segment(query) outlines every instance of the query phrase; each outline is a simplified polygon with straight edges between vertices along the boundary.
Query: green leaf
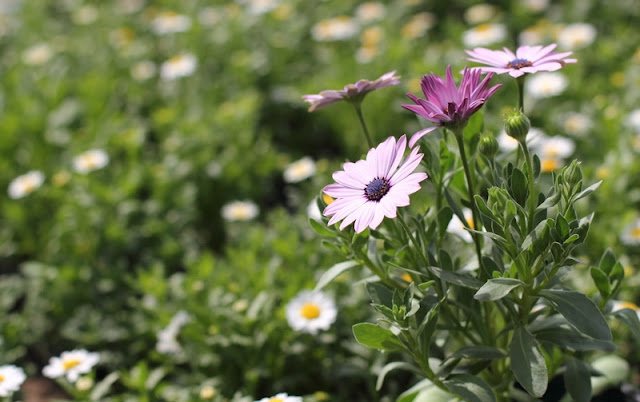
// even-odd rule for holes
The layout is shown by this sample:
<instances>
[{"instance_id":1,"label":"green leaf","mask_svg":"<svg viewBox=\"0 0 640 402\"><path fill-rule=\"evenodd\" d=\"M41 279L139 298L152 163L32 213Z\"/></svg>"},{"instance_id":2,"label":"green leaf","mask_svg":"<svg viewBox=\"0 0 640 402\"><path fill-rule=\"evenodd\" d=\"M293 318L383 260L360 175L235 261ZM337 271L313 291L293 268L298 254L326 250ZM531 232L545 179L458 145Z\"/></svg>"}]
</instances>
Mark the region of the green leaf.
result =
<instances>
[{"instance_id":1,"label":"green leaf","mask_svg":"<svg viewBox=\"0 0 640 402\"><path fill-rule=\"evenodd\" d=\"M636 311L632 310L628 308L624 308L614 312L611 314L628 326L630 330L637 342L640 342L640 320Z\"/></svg>"},{"instance_id":2,"label":"green leaf","mask_svg":"<svg viewBox=\"0 0 640 402\"><path fill-rule=\"evenodd\" d=\"M477 292L474 296L475 300L486 301L493 301L498 300L506 296L515 288L524 285L520 280L508 278L489 279Z\"/></svg>"},{"instance_id":3,"label":"green leaf","mask_svg":"<svg viewBox=\"0 0 640 402\"><path fill-rule=\"evenodd\" d=\"M376 391L379 391L382 387L385 378L388 373L393 370L398 369L404 369L412 372L421 376L422 372L412 365L408 363L404 362L392 362L385 365L380 371L377 378L376 385Z\"/></svg>"},{"instance_id":4,"label":"green leaf","mask_svg":"<svg viewBox=\"0 0 640 402\"><path fill-rule=\"evenodd\" d=\"M94 386L90 394L90 399L93 401L97 401L102 399L109 391L113 383L118 380L119 376L118 372L113 372L108 375L101 381Z\"/></svg>"},{"instance_id":5,"label":"green leaf","mask_svg":"<svg viewBox=\"0 0 640 402\"><path fill-rule=\"evenodd\" d=\"M459 274L455 272L447 271L442 270L438 268L431 266L427 268L435 275L439 278L449 283L468 288L477 290L482 286L482 282L472 277Z\"/></svg>"},{"instance_id":6,"label":"green leaf","mask_svg":"<svg viewBox=\"0 0 640 402\"><path fill-rule=\"evenodd\" d=\"M574 202L578 200L587 196L593 192L599 187L602 182L603 181L598 181L600 182L595 183L579 193L574 197L572 201Z\"/></svg>"},{"instance_id":7,"label":"green leaf","mask_svg":"<svg viewBox=\"0 0 640 402\"><path fill-rule=\"evenodd\" d=\"M521 205L525 205L527 197L527 179L522 171L516 168L513 171L510 184L514 199Z\"/></svg>"},{"instance_id":8,"label":"green leaf","mask_svg":"<svg viewBox=\"0 0 640 402\"><path fill-rule=\"evenodd\" d=\"M509 355L502 349L490 346L480 345L482 346L466 346L459 349L454 353L447 358L447 360L451 359L460 358L473 359L486 360L490 360L503 358Z\"/></svg>"},{"instance_id":9,"label":"green leaf","mask_svg":"<svg viewBox=\"0 0 640 402\"><path fill-rule=\"evenodd\" d=\"M589 367L582 361L569 356L566 362L566 369L564 375L564 381L566 389L575 402L589 402L591 399L592 388L591 387L591 376Z\"/></svg>"},{"instance_id":10,"label":"green leaf","mask_svg":"<svg viewBox=\"0 0 640 402\"><path fill-rule=\"evenodd\" d=\"M465 139L469 140L470 139L481 131L483 127L484 120L483 113L482 109L472 115L464 129L463 134Z\"/></svg>"},{"instance_id":11,"label":"green leaf","mask_svg":"<svg viewBox=\"0 0 640 402\"><path fill-rule=\"evenodd\" d=\"M330 230L323 224L315 220L310 218L309 223L313 230L317 233L322 236L334 236L334 232Z\"/></svg>"},{"instance_id":12,"label":"green leaf","mask_svg":"<svg viewBox=\"0 0 640 402\"><path fill-rule=\"evenodd\" d=\"M607 249L601 258L598 268L602 271L608 275L609 275L613 268L617 260L611 249Z\"/></svg>"},{"instance_id":13,"label":"green leaf","mask_svg":"<svg viewBox=\"0 0 640 402\"><path fill-rule=\"evenodd\" d=\"M615 344L609 341L597 340L580 333L576 330L572 328L555 327L542 330L535 332L536 339L541 342L548 342L566 349L577 351L591 351L598 350L606 352L613 352L616 348Z\"/></svg>"},{"instance_id":14,"label":"green leaf","mask_svg":"<svg viewBox=\"0 0 640 402\"><path fill-rule=\"evenodd\" d=\"M404 349L403 345L398 341L391 331L374 324L368 323L361 323L353 325L352 329L356 340L361 344L365 346L381 350L393 351L402 350Z\"/></svg>"},{"instance_id":15,"label":"green leaf","mask_svg":"<svg viewBox=\"0 0 640 402\"><path fill-rule=\"evenodd\" d=\"M594 267L590 267L590 273L593 280L600 293L605 299L609 297L611 293L611 287L609 281L609 279L605 273L598 268Z\"/></svg>"},{"instance_id":16,"label":"green leaf","mask_svg":"<svg viewBox=\"0 0 640 402\"><path fill-rule=\"evenodd\" d=\"M546 392L548 381L548 373L544 358L535 337L528 332L524 327L519 325L515 329L509 348L509 352L511 364L511 368L517 380L528 393L535 397L540 397Z\"/></svg>"},{"instance_id":17,"label":"green leaf","mask_svg":"<svg viewBox=\"0 0 640 402\"><path fill-rule=\"evenodd\" d=\"M437 217L438 221L438 226L440 230L439 236L443 236L451 219L453 214L453 210L449 207L445 206L440 209L440 210Z\"/></svg>"},{"instance_id":18,"label":"green leaf","mask_svg":"<svg viewBox=\"0 0 640 402\"><path fill-rule=\"evenodd\" d=\"M496 401L495 395L492 389L488 384L478 377L470 374L454 374L446 379L443 383L449 390L451 392L459 396L466 401L471 402L487 402Z\"/></svg>"},{"instance_id":19,"label":"green leaf","mask_svg":"<svg viewBox=\"0 0 640 402\"><path fill-rule=\"evenodd\" d=\"M521 246L522 250L527 250L535 242L543 236L544 231L548 230L548 225L553 225L553 219L548 219L539 223L532 232L527 235L523 241Z\"/></svg>"},{"instance_id":20,"label":"green leaf","mask_svg":"<svg viewBox=\"0 0 640 402\"><path fill-rule=\"evenodd\" d=\"M345 271L354 267L359 266L359 263L352 261L346 261L344 262L338 263L333 266L323 273L323 274L318 281L314 290L316 291L320 290L338 276Z\"/></svg>"},{"instance_id":21,"label":"green leaf","mask_svg":"<svg viewBox=\"0 0 640 402\"><path fill-rule=\"evenodd\" d=\"M541 290L539 295L550 301L557 311L565 317L567 321L584 334L600 340L610 341L612 337L611 331L604 317L593 301L583 294L575 291L557 290Z\"/></svg>"},{"instance_id":22,"label":"green leaf","mask_svg":"<svg viewBox=\"0 0 640 402\"><path fill-rule=\"evenodd\" d=\"M366 289L373 303L385 306L392 309L393 303L393 291L384 285L378 282L367 282Z\"/></svg>"},{"instance_id":23,"label":"green leaf","mask_svg":"<svg viewBox=\"0 0 640 402\"><path fill-rule=\"evenodd\" d=\"M556 223L555 227L562 239L565 239L569 234L570 229L567 221L562 215L558 215L556 219Z\"/></svg>"}]
</instances>

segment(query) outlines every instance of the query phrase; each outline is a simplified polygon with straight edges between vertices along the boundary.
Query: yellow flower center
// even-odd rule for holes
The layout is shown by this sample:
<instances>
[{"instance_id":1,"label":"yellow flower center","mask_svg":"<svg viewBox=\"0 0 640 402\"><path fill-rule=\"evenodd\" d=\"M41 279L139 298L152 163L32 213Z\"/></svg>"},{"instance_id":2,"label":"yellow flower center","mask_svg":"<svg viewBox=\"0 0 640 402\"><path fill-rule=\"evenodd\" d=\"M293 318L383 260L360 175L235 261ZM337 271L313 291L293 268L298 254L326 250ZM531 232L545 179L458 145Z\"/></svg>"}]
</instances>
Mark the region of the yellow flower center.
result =
<instances>
[{"instance_id":1,"label":"yellow flower center","mask_svg":"<svg viewBox=\"0 0 640 402\"><path fill-rule=\"evenodd\" d=\"M541 161L541 171L547 173L556 170L559 166L559 164L557 160L553 159L545 159Z\"/></svg>"},{"instance_id":2,"label":"yellow flower center","mask_svg":"<svg viewBox=\"0 0 640 402\"><path fill-rule=\"evenodd\" d=\"M97 162L95 158L91 155L84 155L82 158L82 162L88 170L89 169L93 169L97 167Z\"/></svg>"},{"instance_id":3,"label":"yellow flower center","mask_svg":"<svg viewBox=\"0 0 640 402\"><path fill-rule=\"evenodd\" d=\"M0 376L0 382L1 384L4 380L4 378L1 374Z\"/></svg>"},{"instance_id":4,"label":"yellow flower center","mask_svg":"<svg viewBox=\"0 0 640 402\"><path fill-rule=\"evenodd\" d=\"M638 310L638 306L635 304L631 302L624 301L619 303L619 309L623 309L627 308L636 311Z\"/></svg>"},{"instance_id":5,"label":"yellow flower center","mask_svg":"<svg viewBox=\"0 0 640 402\"><path fill-rule=\"evenodd\" d=\"M476 230L475 229L475 224L474 226L473 216L466 216L465 219L470 229Z\"/></svg>"},{"instance_id":6,"label":"yellow flower center","mask_svg":"<svg viewBox=\"0 0 640 402\"><path fill-rule=\"evenodd\" d=\"M404 272L401 276L401 278L405 281L410 283L414 281L413 280L410 275L406 272Z\"/></svg>"},{"instance_id":7,"label":"yellow flower center","mask_svg":"<svg viewBox=\"0 0 640 402\"><path fill-rule=\"evenodd\" d=\"M178 56L174 56L169 59L169 63L174 64L176 64L182 62L183 58L183 56L181 55L176 55Z\"/></svg>"},{"instance_id":8,"label":"yellow flower center","mask_svg":"<svg viewBox=\"0 0 640 402\"><path fill-rule=\"evenodd\" d=\"M640 227L638 228L634 228L631 232L631 236L635 238L636 238L640 237Z\"/></svg>"},{"instance_id":9,"label":"yellow flower center","mask_svg":"<svg viewBox=\"0 0 640 402\"><path fill-rule=\"evenodd\" d=\"M78 365L82 362L81 361L77 359L69 359L62 362L63 367L65 370L69 370Z\"/></svg>"},{"instance_id":10,"label":"yellow flower center","mask_svg":"<svg viewBox=\"0 0 640 402\"><path fill-rule=\"evenodd\" d=\"M275 398L271 398L267 401L270 402L284 402L284 400L280 398L277 398L273 397Z\"/></svg>"},{"instance_id":11,"label":"yellow flower center","mask_svg":"<svg viewBox=\"0 0 640 402\"><path fill-rule=\"evenodd\" d=\"M491 29L491 25L489 24L482 24L476 27L476 29L477 32L486 32L490 30Z\"/></svg>"},{"instance_id":12,"label":"yellow flower center","mask_svg":"<svg viewBox=\"0 0 640 402\"><path fill-rule=\"evenodd\" d=\"M307 303L302 306L299 313L305 318L308 319L315 319L319 317L321 311L318 305L314 303Z\"/></svg>"}]
</instances>

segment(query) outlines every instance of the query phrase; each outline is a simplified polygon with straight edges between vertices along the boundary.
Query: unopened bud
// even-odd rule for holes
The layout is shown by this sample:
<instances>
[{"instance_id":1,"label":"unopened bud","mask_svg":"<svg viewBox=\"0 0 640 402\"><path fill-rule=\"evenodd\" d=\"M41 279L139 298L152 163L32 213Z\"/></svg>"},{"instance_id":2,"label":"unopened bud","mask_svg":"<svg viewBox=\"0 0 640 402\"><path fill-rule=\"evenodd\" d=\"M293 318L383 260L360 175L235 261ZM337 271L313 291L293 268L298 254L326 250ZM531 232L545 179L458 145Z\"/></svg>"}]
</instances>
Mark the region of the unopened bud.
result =
<instances>
[{"instance_id":1,"label":"unopened bud","mask_svg":"<svg viewBox=\"0 0 640 402\"><path fill-rule=\"evenodd\" d=\"M572 186L574 186L583 180L583 176L579 164L575 159L572 163L563 170L563 175L566 183Z\"/></svg>"},{"instance_id":2,"label":"unopened bud","mask_svg":"<svg viewBox=\"0 0 640 402\"><path fill-rule=\"evenodd\" d=\"M531 126L529 120L525 114L519 109L514 109L505 114L504 118L505 126L505 130L508 135L514 138L519 141L524 141L529 130Z\"/></svg>"},{"instance_id":3,"label":"unopened bud","mask_svg":"<svg viewBox=\"0 0 640 402\"><path fill-rule=\"evenodd\" d=\"M492 133L481 133L479 141L479 149L481 153L489 159L493 159L499 150L499 146L498 142L495 137Z\"/></svg>"}]
</instances>

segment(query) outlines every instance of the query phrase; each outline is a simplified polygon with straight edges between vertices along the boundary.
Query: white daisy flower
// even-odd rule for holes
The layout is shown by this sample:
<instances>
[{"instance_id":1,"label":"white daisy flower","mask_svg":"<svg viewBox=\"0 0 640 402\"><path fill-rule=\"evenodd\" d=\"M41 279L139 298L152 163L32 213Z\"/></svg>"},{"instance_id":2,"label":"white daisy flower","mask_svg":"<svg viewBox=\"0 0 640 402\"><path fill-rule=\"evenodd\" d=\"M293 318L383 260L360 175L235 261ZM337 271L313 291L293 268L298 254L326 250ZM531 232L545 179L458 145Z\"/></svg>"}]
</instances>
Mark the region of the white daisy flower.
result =
<instances>
[{"instance_id":1,"label":"white daisy flower","mask_svg":"<svg viewBox=\"0 0 640 402\"><path fill-rule=\"evenodd\" d=\"M540 27L535 26L526 29L521 32L518 37L518 42L519 40L520 45L524 45L535 46L545 41L545 34Z\"/></svg>"},{"instance_id":2,"label":"white daisy flower","mask_svg":"<svg viewBox=\"0 0 640 402\"><path fill-rule=\"evenodd\" d=\"M247 8L247 12L251 15L261 15L266 13L276 8L279 4L279 0L243 0L242 2Z\"/></svg>"},{"instance_id":3,"label":"white daisy flower","mask_svg":"<svg viewBox=\"0 0 640 402\"><path fill-rule=\"evenodd\" d=\"M227 221L246 221L254 219L258 215L259 211L258 206L254 203L250 201L233 201L223 206L221 213L223 218Z\"/></svg>"},{"instance_id":4,"label":"white daisy flower","mask_svg":"<svg viewBox=\"0 0 640 402\"><path fill-rule=\"evenodd\" d=\"M42 65L50 60L54 53L50 45L46 43L41 43L30 47L22 53L22 60L25 64L30 65Z\"/></svg>"},{"instance_id":5,"label":"white daisy flower","mask_svg":"<svg viewBox=\"0 0 640 402\"><path fill-rule=\"evenodd\" d=\"M286 314L288 323L294 330L308 333L315 334L320 330L327 330L336 319L337 313L335 302L324 293L306 290L300 292L290 301L286 307Z\"/></svg>"},{"instance_id":6,"label":"white daisy flower","mask_svg":"<svg viewBox=\"0 0 640 402\"><path fill-rule=\"evenodd\" d=\"M78 349L64 352L58 357L51 357L48 365L43 368L43 373L46 377L53 378L57 378L65 376L69 382L73 383L78 379L81 374L89 373L92 369L100 360L100 354L93 352L89 352L83 349Z\"/></svg>"},{"instance_id":7,"label":"white daisy flower","mask_svg":"<svg viewBox=\"0 0 640 402\"><path fill-rule=\"evenodd\" d=\"M304 180L314 175L316 171L316 167L315 163L312 158L307 156L300 159L287 165L283 173L284 180L288 183L296 183Z\"/></svg>"},{"instance_id":8,"label":"white daisy flower","mask_svg":"<svg viewBox=\"0 0 640 402\"><path fill-rule=\"evenodd\" d=\"M72 19L76 24L81 25L89 25L95 22L99 16L99 12L97 8L91 5L84 5L76 10L72 15Z\"/></svg>"},{"instance_id":9,"label":"white daisy flower","mask_svg":"<svg viewBox=\"0 0 640 402\"><path fill-rule=\"evenodd\" d=\"M212 399L217 395L217 391L213 386L209 385L204 385L201 389L199 394L200 398L205 400L208 399Z\"/></svg>"},{"instance_id":10,"label":"white daisy flower","mask_svg":"<svg viewBox=\"0 0 640 402\"><path fill-rule=\"evenodd\" d=\"M467 23L471 25L475 25L485 23L492 19L496 15L498 10L495 6L488 4L482 3L470 7L466 10L464 14L464 18Z\"/></svg>"},{"instance_id":11,"label":"white daisy flower","mask_svg":"<svg viewBox=\"0 0 640 402\"><path fill-rule=\"evenodd\" d=\"M105 151L101 149L92 149L81 154L73 158L72 162L73 168L77 173L85 174L105 167L109 162L109 157Z\"/></svg>"},{"instance_id":12,"label":"white daisy flower","mask_svg":"<svg viewBox=\"0 0 640 402\"><path fill-rule=\"evenodd\" d=\"M162 12L155 17L151 23L152 29L156 34L160 35L183 32L187 31L191 26L191 19L187 16L168 11L169 12Z\"/></svg>"},{"instance_id":13,"label":"white daisy flower","mask_svg":"<svg viewBox=\"0 0 640 402\"><path fill-rule=\"evenodd\" d=\"M303 398L296 396L290 396L286 393L280 393L276 395L275 396L263 398L255 402L303 402Z\"/></svg>"},{"instance_id":14,"label":"white daisy flower","mask_svg":"<svg viewBox=\"0 0 640 402\"><path fill-rule=\"evenodd\" d=\"M355 20L345 15L325 20L319 22L312 27L312 37L317 41L334 41L348 39L358 33L359 27Z\"/></svg>"},{"instance_id":15,"label":"white daisy flower","mask_svg":"<svg viewBox=\"0 0 640 402\"><path fill-rule=\"evenodd\" d=\"M535 74L528 78L526 86L527 86L527 93L533 98L538 99L555 96L563 92L568 85L568 79L563 74L556 72L543 72Z\"/></svg>"},{"instance_id":16,"label":"white daisy flower","mask_svg":"<svg viewBox=\"0 0 640 402\"><path fill-rule=\"evenodd\" d=\"M558 34L558 43L560 48L573 50L585 47L593 43L596 37L597 33L593 25L585 23L576 23L565 26Z\"/></svg>"},{"instance_id":17,"label":"white daisy flower","mask_svg":"<svg viewBox=\"0 0 640 402\"><path fill-rule=\"evenodd\" d=\"M579 136L584 134L590 130L593 125L593 123L589 116L581 113L572 112L567 114L563 118L563 129L569 134Z\"/></svg>"},{"instance_id":18,"label":"white daisy flower","mask_svg":"<svg viewBox=\"0 0 640 402\"><path fill-rule=\"evenodd\" d=\"M506 27L502 24L496 24L488 23L479 25L464 32L463 35L462 40L465 46L470 47L487 46L505 40L507 33Z\"/></svg>"},{"instance_id":19,"label":"white daisy flower","mask_svg":"<svg viewBox=\"0 0 640 402\"><path fill-rule=\"evenodd\" d=\"M627 126L628 126L633 129L636 133L640 133L640 109L633 109L628 115L625 122Z\"/></svg>"},{"instance_id":20,"label":"white daisy flower","mask_svg":"<svg viewBox=\"0 0 640 402\"><path fill-rule=\"evenodd\" d=\"M640 245L640 218L638 218L633 221L625 226L621 235L621 240L625 245L632 246Z\"/></svg>"},{"instance_id":21,"label":"white daisy flower","mask_svg":"<svg viewBox=\"0 0 640 402\"><path fill-rule=\"evenodd\" d=\"M518 148L519 144L517 140L509 135L503 130L496 139L497 139L500 149L505 152L509 152L514 150ZM546 137L545 133L540 129L535 127L531 127L527 135L527 146L533 146L539 141Z\"/></svg>"},{"instance_id":22,"label":"white daisy flower","mask_svg":"<svg viewBox=\"0 0 640 402\"><path fill-rule=\"evenodd\" d=\"M131 68L130 72L132 77L137 81L143 81L147 80L151 78L155 75L157 69L155 64L151 61L145 60L146 61L141 61L137 63Z\"/></svg>"},{"instance_id":23,"label":"white daisy flower","mask_svg":"<svg viewBox=\"0 0 640 402\"><path fill-rule=\"evenodd\" d=\"M402 36L407 39L413 39L424 36L424 35L435 23L436 19L434 15L426 12L422 12L414 15L402 28Z\"/></svg>"},{"instance_id":24,"label":"white daisy flower","mask_svg":"<svg viewBox=\"0 0 640 402\"><path fill-rule=\"evenodd\" d=\"M456 214L454 214L447 227L447 232L458 236L464 241L468 243L472 242L473 240L470 232L465 229L466 227L464 223L460 220ZM467 208L463 208L462 212L464 217L467 224L471 229L475 229L474 227L472 211Z\"/></svg>"},{"instance_id":25,"label":"white daisy flower","mask_svg":"<svg viewBox=\"0 0 640 402\"><path fill-rule=\"evenodd\" d=\"M542 138L533 145L534 150L541 158L547 158L564 159L572 155L575 150L575 142L570 138L559 136L554 136L552 137L548 137Z\"/></svg>"},{"instance_id":26,"label":"white daisy flower","mask_svg":"<svg viewBox=\"0 0 640 402\"><path fill-rule=\"evenodd\" d=\"M0 397L5 397L9 396L14 392L19 390L21 385L25 381L26 377L23 369L13 365L4 365L0 367Z\"/></svg>"},{"instance_id":27,"label":"white daisy flower","mask_svg":"<svg viewBox=\"0 0 640 402\"><path fill-rule=\"evenodd\" d=\"M35 170L19 176L12 180L8 188L8 194L10 198L14 199L18 199L26 196L37 189L43 184L45 176L42 172Z\"/></svg>"},{"instance_id":28,"label":"white daisy flower","mask_svg":"<svg viewBox=\"0 0 640 402\"><path fill-rule=\"evenodd\" d=\"M380 20L385 16L385 7L382 3L378 2L366 2L361 4L356 8L355 13L355 17L360 21L364 23Z\"/></svg>"},{"instance_id":29,"label":"white daisy flower","mask_svg":"<svg viewBox=\"0 0 640 402\"><path fill-rule=\"evenodd\" d=\"M537 12L545 10L548 6L549 4L549 0L520 0L521 5L531 11Z\"/></svg>"},{"instance_id":30,"label":"white daisy flower","mask_svg":"<svg viewBox=\"0 0 640 402\"><path fill-rule=\"evenodd\" d=\"M195 72L197 65L197 59L193 54L185 53L186 54L177 55L162 63L160 70L160 75L162 79L168 80L172 80L183 77L189 76Z\"/></svg>"},{"instance_id":31,"label":"white daisy flower","mask_svg":"<svg viewBox=\"0 0 640 402\"><path fill-rule=\"evenodd\" d=\"M160 353L165 354L175 354L179 353L183 350L177 340L177 337L182 327L187 324L190 319L189 314L182 310L173 316L169 324L162 330L158 331L157 336L156 350Z\"/></svg>"}]
</instances>

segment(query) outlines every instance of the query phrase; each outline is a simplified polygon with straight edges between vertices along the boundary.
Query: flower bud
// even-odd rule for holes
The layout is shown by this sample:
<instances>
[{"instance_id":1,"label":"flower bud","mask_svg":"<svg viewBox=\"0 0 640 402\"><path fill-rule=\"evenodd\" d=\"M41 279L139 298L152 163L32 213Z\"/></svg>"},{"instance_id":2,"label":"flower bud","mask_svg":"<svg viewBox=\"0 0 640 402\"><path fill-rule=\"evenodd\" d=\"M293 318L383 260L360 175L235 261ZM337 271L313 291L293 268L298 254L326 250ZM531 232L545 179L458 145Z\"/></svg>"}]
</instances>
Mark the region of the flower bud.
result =
<instances>
[{"instance_id":1,"label":"flower bud","mask_svg":"<svg viewBox=\"0 0 640 402\"><path fill-rule=\"evenodd\" d=\"M481 153L489 159L493 159L499 150L499 146L498 142L495 137L492 133L481 133L479 141L479 149Z\"/></svg>"},{"instance_id":2,"label":"flower bud","mask_svg":"<svg viewBox=\"0 0 640 402\"><path fill-rule=\"evenodd\" d=\"M581 169L578 162L574 160L570 165L563 169L563 174L566 184L567 182L570 186L574 186L581 182L583 178Z\"/></svg>"},{"instance_id":3,"label":"flower bud","mask_svg":"<svg viewBox=\"0 0 640 402\"><path fill-rule=\"evenodd\" d=\"M514 138L519 141L524 141L529 130L531 126L529 120L525 114L519 109L514 109L505 114L504 118L505 126L505 130L508 135Z\"/></svg>"}]
</instances>

